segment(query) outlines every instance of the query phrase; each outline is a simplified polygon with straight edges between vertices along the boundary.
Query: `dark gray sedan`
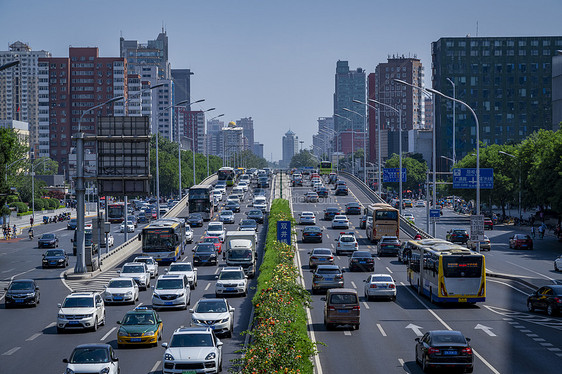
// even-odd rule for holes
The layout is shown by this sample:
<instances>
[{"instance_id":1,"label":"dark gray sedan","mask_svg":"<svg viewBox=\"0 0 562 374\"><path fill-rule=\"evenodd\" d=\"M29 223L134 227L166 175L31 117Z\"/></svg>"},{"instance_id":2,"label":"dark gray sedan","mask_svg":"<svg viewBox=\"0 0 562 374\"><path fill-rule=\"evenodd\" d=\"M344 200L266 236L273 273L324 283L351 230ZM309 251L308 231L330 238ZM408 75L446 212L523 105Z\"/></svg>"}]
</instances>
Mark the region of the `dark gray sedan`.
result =
<instances>
[{"instance_id":1,"label":"dark gray sedan","mask_svg":"<svg viewBox=\"0 0 562 374\"><path fill-rule=\"evenodd\" d=\"M42 265L43 268L52 267L61 267L65 268L68 264L68 257L63 249L49 249L43 254Z\"/></svg>"},{"instance_id":2,"label":"dark gray sedan","mask_svg":"<svg viewBox=\"0 0 562 374\"><path fill-rule=\"evenodd\" d=\"M13 306L31 305L35 307L40 301L40 297L39 288L34 280L30 279L19 279L11 281L8 287L3 289L6 291L5 296L5 308L7 309Z\"/></svg>"},{"instance_id":3,"label":"dark gray sedan","mask_svg":"<svg viewBox=\"0 0 562 374\"><path fill-rule=\"evenodd\" d=\"M38 247L40 248L47 247L47 248L51 247L53 248L58 247L59 241L58 237L55 234L51 233L44 233L38 240Z\"/></svg>"}]
</instances>

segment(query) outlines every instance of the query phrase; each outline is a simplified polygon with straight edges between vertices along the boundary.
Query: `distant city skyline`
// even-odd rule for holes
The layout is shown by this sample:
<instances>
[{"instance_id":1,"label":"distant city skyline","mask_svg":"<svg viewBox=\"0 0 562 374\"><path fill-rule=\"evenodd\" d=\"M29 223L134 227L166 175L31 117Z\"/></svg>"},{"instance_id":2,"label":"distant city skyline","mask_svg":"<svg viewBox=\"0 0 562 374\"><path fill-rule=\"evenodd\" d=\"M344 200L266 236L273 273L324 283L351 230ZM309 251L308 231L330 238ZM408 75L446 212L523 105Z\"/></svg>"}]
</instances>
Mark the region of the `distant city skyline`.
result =
<instances>
[{"instance_id":1,"label":"distant city skyline","mask_svg":"<svg viewBox=\"0 0 562 374\"><path fill-rule=\"evenodd\" d=\"M192 110L204 110L211 106L225 114L224 122L253 117L256 141L264 144L265 159L277 161L282 158L281 137L291 127L309 149L320 118L333 114L334 73L337 60L348 60L350 68L363 68L367 74L374 72L375 66L393 55L417 56L426 68L424 82L429 87L431 80L431 43L443 37L486 36L555 36L560 34L559 17L562 12L562 2L555 0L541 1L540 6L530 7L523 1L504 2L476 0L469 3L443 1L382 3L365 0L349 0L343 4L332 0L286 1L280 3L249 0L186 1L172 0L158 5L158 16L148 10L155 6L153 1L91 2L62 0L53 3L36 0L3 0L0 18L3 29L0 38L0 50L8 50L11 43L18 41L26 43L35 51L46 50L54 57L67 57L69 47L99 47L101 57L119 57L120 36L127 40L151 41L164 27L169 37L169 57L172 69L191 69L191 95L193 100L205 98L205 103L193 106ZM409 12L400 11L406 5Z\"/></svg>"}]
</instances>

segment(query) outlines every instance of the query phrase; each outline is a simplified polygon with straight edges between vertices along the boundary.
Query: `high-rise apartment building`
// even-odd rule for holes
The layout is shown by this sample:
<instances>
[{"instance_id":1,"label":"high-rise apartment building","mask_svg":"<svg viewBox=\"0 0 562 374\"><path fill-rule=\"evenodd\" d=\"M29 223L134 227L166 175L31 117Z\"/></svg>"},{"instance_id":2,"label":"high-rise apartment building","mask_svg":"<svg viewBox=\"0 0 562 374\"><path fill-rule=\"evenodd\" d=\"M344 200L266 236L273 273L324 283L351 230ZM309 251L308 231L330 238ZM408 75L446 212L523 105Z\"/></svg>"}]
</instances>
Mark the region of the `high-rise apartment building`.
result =
<instances>
[{"instance_id":1,"label":"high-rise apartment building","mask_svg":"<svg viewBox=\"0 0 562 374\"><path fill-rule=\"evenodd\" d=\"M282 167L289 167L291 161L293 156L298 153L299 142L298 137L293 131L289 130L285 134L282 139L282 153L283 157L280 163Z\"/></svg>"},{"instance_id":2,"label":"high-rise apartment building","mask_svg":"<svg viewBox=\"0 0 562 374\"><path fill-rule=\"evenodd\" d=\"M183 107L176 107L174 110L174 116L180 129L180 133L181 143L183 147L191 150L195 150L196 153L205 153L205 113L202 111L189 111Z\"/></svg>"},{"instance_id":3,"label":"high-rise apartment building","mask_svg":"<svg viewBox=\"0 0 562 374\"><path fill-rule=\"evenodd\" d=\"M165 30L163 28L155 40L150 40L146 43L140 43L136 40L125 40L122 36L120 39L120 56L126 58L130 69L133 70L141 66L158 66L158 79L171 79L171 67L168 58L168 38Z\"/></svg>"},{"instance_id":4,"label":"high-rise apartment building","mask_svg":"<svg viewBox=\"0 0 562 374\"><path fill-rule=\"evenodd\" d=\"M317 157L321 157L324 155L329 158L332 153L336 151L333 146L334 137L335 133L334 128L334 117L318 117L318 133L313 136L313 152Z\"/></svg>"},{"instance_id":5,"label":"high-rise apartment building","mask_svg":"<svg viewBox=\"0 0 562 374\"><path fill-rule=\"evenodd\" d=\"M220 154L223 159L226 165L231 166L235 166L236 164L235 156L239 154L244 150L244 143L243 128L236 126L236 122L229 122L229 124L221 129L220 138L219 142L222 149Z\"/></svg>"},{"instance_id":6,"label":"high-rise apartment building","mask_svg":"<svg viewBox=\"0 0 562 374\"><path fill-rule=\"evenodd\" d=\"M39 88L38 65L39 58L50 57L50 53L46 51L32 51L30 46L17 40L15 43L9 45L10 51L0 51L0 66L16 60L20 61L20 64L0 72L0 120L8 120L23 121L29 123L29 143L31 147L31 154L37 158L39 155L39 119L40 115L44 117L48 108L39 108L38 102L39 94Z\"/></svg>"},{"instance_id":7,"label":"high-rise apartment building","mask_svg":"<svg viewBox=\"0 0 562 374\"><path fill-rule=\"evenodd\" d=\"M38 59L39 101L40 114L39 121L39 157L49 157L59 162L59 171L68 175L69 165L68 159L73 143L71 138L79 129L79 122L81 131L87 134L95 134L96 118L100 116L116 115L113 104L106 105L95 110L85 113L81 121L79 121L84 111L117 96L127 96L128 90L127 84L128 72L125 58L117 57L99 57L98 47L89 47L83 48L69 47L69 57L43 57ZM85 145L86 152L95 153L95 142L86 140Z\"/></svg>"},{"instance_id":8,"label":"high-rise apartment building","mask_svg":"<svg viewBox=\"0 0 562 374\"><path fill-rule=\"evenodd\" d=\"M334 117L334 128L337 134L343 131L354 131L365 132L365 106L353 102L354 99L364 102L366 94L366 78L364 70L361 67L354 70L350 70L348 61L337 61L335 79L334 108L334 114L339 115ZM364 115L363 117L344 110L343 107ZM348 120L342 118L337 116L346 117Z\"/></svg>"},{"instance_id":9,"label":"high-rise apartment building","mask_svg":"<svg viewBox=\"0 0 562 374\"><path fill-rule=\"evenodd\" d=\"M453 88L448 78L456 85L456 98L466 102L476 113L480 127L480 141L486 144L502 144L520 141L541 128L552 129L552 58L562 46L562 36L536 36L534 37L452 37L442 38L432 43L432 87L445 94L453 96ZM446 161L438 156L452 157L452 101L436 96L435 116L437 155L439 160L438 169L444 170L448 168ZM472 152L476 145L475 126L474 118L467 109L457 103L455 110L455 148L457 160Z\"/></svg>"},{"instance_id":10,"label":"high-rise apartment building","mask_svg":"<svg viewBox=\"0 0 562 374\"><path fill-rule=\"evenodd\" d=\"M174 91L175 103L181 102L187 100L188 105L191 101L190 88L190 78L193 73L190 69L171 69L171 76L174 83ZM186 109L191 110L189 104Z\"/></svg>"},{"instance_id":11,"label":"high-rise apartment building","mask_svg":"<svg viewBox=\"0 0 562 374\"><path fill-rule=\"evenodd\" d=\"M417 130L426 128L424 112L424 94L418 90L402 84L396 83L393 79L399 79L418 86L423 86L424 71L421 61L415 57L393 56L388 58L386 62L377 65L374 73L369 74L368 81L368 98L376 100L402 111L401 117L402 139L402 151L406 151L407 144L406 140L408 131L413 129ZM376 110L369 108L368 112L370 160L375 160L378 154L377 123L380 120L381 138L381 156L384 160L393 153L399 154L399 121L400 117L396 111L369 101L369 104L380 109ZM387 143L383 146L388 149L387 154L382 154L383 147L382 143L385 136Z\"/></svg>"},{"instance_id":12,"label":"high-rise apartment building","mask_svg":"<svg viewBox=\"0 0 562 374\"><path fill-rule=\"evenodd\" d=\"M207 121L207 130L206 134L207 144L207 153L218 156L222 154L223 148L221 138L221 131L224 126L224 122L217 119Z\"/></svg>"},{"instance_id":13,"label":"high-rise apartment building","mask_svg":"<svg viewBox=\"0 0 562 374\"><path fill-rule=\"evenodd\" d=\"M254 129L252 117L247 117L236 121L236 125L243 128L243 136L246 138L245 143L245 149L247 150L251 150L253 149L254 141Z\"/></svg>"},{"instance_id":14,"label":"high-rise apartment building","mask_svg":"<svg viewBox=\"0 0 562 374\"><path fill-rule=\"evenodd\" d=\"M253 147L253 153L257 156L263 158L264 156L264 144L258 142L254 142Z\"/></svg>"},{"instance_id":15,"label":"high-rise apartment building","mask_svg":"<svg viewBox=\"0 0 562 374\"><path fill-rule=\"evenodd\" d=\"M556 54L552 59L552 117L552 129L556 131L561 128L562 120L562 50L558 50Z\"/></svg>"}]
</instances>

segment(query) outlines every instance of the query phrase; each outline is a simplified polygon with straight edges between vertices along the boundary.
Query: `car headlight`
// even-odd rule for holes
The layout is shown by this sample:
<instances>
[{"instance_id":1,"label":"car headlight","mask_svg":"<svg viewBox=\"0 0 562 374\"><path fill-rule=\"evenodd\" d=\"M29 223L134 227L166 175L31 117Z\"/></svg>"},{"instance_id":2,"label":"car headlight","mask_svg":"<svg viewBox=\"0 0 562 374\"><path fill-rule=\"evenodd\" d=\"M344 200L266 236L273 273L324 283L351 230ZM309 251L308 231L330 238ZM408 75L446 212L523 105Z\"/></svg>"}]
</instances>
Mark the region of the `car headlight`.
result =
<instances>
[{"instance_id":1,"label":"car headlight","mask_svg":"<svg viewBox=\"0 0 562 374\"><path fill-rule=\"evenodd\" d=\"M212 352L208 354L205 358L205 360L212 360L216 358L216 353L214 352Z\"/></svg>"},{"instance_id":2,"label":"car headlight","mask_svg":"<svg viewBox=\"0 0 562 374\"><path fill-rule=\"evenodd\" d=\"M216 286L218 288L223 288L224 287L223 284L219 283L217 283Z\"/></svg>"},{"instance_id":3,"label":"car headlight","mask_svg":"<svg viewBox=\"0 0 562 374\"><path fill-rule=\"evenodd\" d=\"M148 331L146 332L145 332L141 335L146 336L152 336L156 333L153 331Z\"/></svg>"},{"instance_id":4,"label":"car headlight","mask_svg":"<svg viewBox=\"0 0 562 374\"><path fill-rule=\"evenodd\" d=\"M129 336L128 332L125 329L121 328L118 331L118 336Z\"/></svg>"},{"instance_id":5,"label":"car headlight","mask_svg":"<svg viewBox=\"0 0 562 374\"><path fill-rule=\"evenodd\" d=\"M63 259L59 259L58 262L63 262L65 260Z\"/></svg>"},{"instance_id":6,"label":"car headlight","mask_svg":"<svg viewBox=\"0 0 562 374\"><path fill-rule=\"evenodd\" d=\"M173 356L169 353L165 353L164 358L164 360L169 361L173 361L175 360Z\"/></svg>"},{"instance_id":7,"label":"car headlight","mask_svg":"<svg viewBox=\"0 0 562 374\"><path fill-rule=\"evenodd\" d=\"M160 299L158 298L160 298L159 294L155 293L153 293L153 297Z\"/></svg>"},{"instance_id":8,"label":"car headlight","mask_svg":"<svg viewBox=\"0 0 562 374\"><path fill-rule=\"evenodd\" d=\"M225 318L221 320L220 319L220 323L225 323L229 321L229 320L228 316L227 318Z\"/></svg>"},{"instance_id":9,"label":"car headlight","mask_svg":"<svg viewBox=\"0 0 562 374\"><path fill-rule=\"evenodd\" d=\"M75 373L72 369L68 368L67 368L65 372L65 374L75 374Z\"/></svg>"},{"instance_id":10,"label":"car headlight","mask_svg":"<svg viewBox=\"0 0 562 374\"><path fill-rule=\"evenodd\" d=\"M89 314L85 315L85 318L89 318L93 317L93 313L91 314Z\"/></svg>"},{"instance_id":11,"label":"car headlight","mask_svg":"<svg viewBox=\"0 0 562 374\"><path fill-rule=\"evenodd\" d=\"M183 293L178 294L177 297L182 297L186 294L182 292Z\"/></svg>"},{"instance_id":12,"label":"car headlight","mask_svg":"<svg viewBox=\"0 0 562 374\"><path fill-rule=\"evenodd\" d=\"M64 319L66 317L64 316L66 315L62 314L59 313L57 317L60 319Z\"/></svg>"},{"instance_id":13,"label":"car headlight","mask_svg":"<svg viewBox=\"0 0 562 374\"><path fill-rule=\"evenodd\" d=\"M103 368L100 372L100 374L108 374L110 372L110 368L108 367Z\"/></svg>"},{"instance_id":14,"label":"car headlight","mask_svg":"<svg viewBox=\"0 0 562 374\"><path fill-rule=\"evenodd\" d=\"M109 297L112 296L111 292L107 291L104 291L105 296Z\"/></svg>"}]
</instances>

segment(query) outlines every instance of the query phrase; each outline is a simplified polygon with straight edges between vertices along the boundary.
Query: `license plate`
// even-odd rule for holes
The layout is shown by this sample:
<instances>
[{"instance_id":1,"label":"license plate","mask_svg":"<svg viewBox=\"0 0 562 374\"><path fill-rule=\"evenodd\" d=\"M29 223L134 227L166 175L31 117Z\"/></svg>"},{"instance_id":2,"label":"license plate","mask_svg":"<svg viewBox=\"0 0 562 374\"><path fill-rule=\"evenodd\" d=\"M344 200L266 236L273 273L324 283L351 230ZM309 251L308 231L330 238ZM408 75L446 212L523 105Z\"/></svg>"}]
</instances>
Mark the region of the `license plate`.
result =
<instances>
[{"instance_id":1,"label":"license plate","mask_svg":"<svg viewBox=\"0 0 562 374\"><path fill-rule=\"evenodd\" d=\"M167 301L163 303L166 305L170 305L174 304L170 301Z\"/></svg>"},{"instance_id":2,"label":"license plate","mask_svg":"<svg viewBox=\"0 0 562 374\"><path fill-rule=\"evenodd\" d=\"M50 265L54 265L57 263L54 261L49 262Z\"/></svg>"},{"instance_id":3,"label":"license plate","mask_svg":"<svg viewBox=\"0 0 562 374\"><path fill-rule=\"evenodd\" d=\"M324 278L324 280L329 281L333 281L333 278Z\"/></svg>"},{"instance_id":4,"label":"license plate","mask_svg":"<svg viewBox=\"0 0 562 374\"><path fill-rule=\"evenodd\" d=\"M237 289L233 288L226 288L226 291L234 291Z\"/></svg>"},{"instance_id":5,"label":"license plate","mask_svg":"<svg viewBox=\"0 0 562 374\"><path fill-rule=\"evenodd\" d=\"M25 300L21 299L16 299L15 302L17 303L21 303Z\"/></svg>"},{"instance_id":6,"label":"license plate","mask_svg":"<svg viewBox=\"0 0 562 374\"><path fill-rule=\"evenodd\" d=\"M442 354L447 355L457 355L457 351L451 350L446 350L442 352L444 353Z\"/></svg>"},{"instance_id":7,"label":"license plate","mask_svg":"<svg viewBox=\"0 0 562 374\"><path fill-rule=\"evenodd\" d=\"M325 261L328 260L324 258L320 258L319 261Z\"/></svg>"},{"instance_id":8,"label":"license plate","mask_svg":"<svg viewBox=\"0 0 562 374\"><path fill-rule=\"evenodd\" d=\"M131 338L130 341L133 342L140 342L143 340L140 338Z\"/></svg>"},{"instance_id":9,"label":"license plate","mask_svg":"<svg viewBox=\"0 0 562 374\"><path fill-rule=\"evenodd\" d=\"M350 313L350 310L342 310L338 309L338 313Z\"/></svg>"},{"instance_id":10,"label":"license plate","mask_svg":"<svg viewBox=\"0 0 562 374\"><path fill-rule=\"evenodd\" d=\"M114 300L123 300L123 297L114 297Z\"/></svg>"},{"instance_id":11,"label":"license plate","mask_svg":"<svg viewBox=\"0 0 562 374\"><path fill-rule=\"evenodd\" d=\"M188 370L186 371L182 371L182 374L196 374L196 371L192 370Z\"/></svg>"},{"instance_id":12,"label":"license plate","mask_svg":"<svg viewBox=\"0 0 562 374\"><path fill-rule=\"evenodd\" d=\"M365 261L359 261L360 264L364 264L367 262Z\"/></svg>"},{"instance_id":13,"label":"license plate","mask_svg":"<svg viewBox=\"0 0 562 374\"><path fill-rule=\"evenodd\" d=\"M69 324L74 325L76 325L80 323L77 321L69 321Z\"/></svg>"},{"instance_id":14,"label":"license plate","mask_svg":"<svg viewBox=\"0 0 562 374\"><path fill-rule=\"evenodd\" d=\"M459 302L467 302L467 298L459 298Z\"/></svg>"}]
</instances>

